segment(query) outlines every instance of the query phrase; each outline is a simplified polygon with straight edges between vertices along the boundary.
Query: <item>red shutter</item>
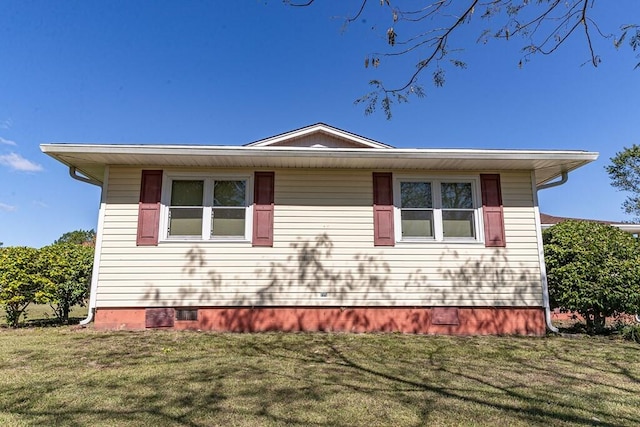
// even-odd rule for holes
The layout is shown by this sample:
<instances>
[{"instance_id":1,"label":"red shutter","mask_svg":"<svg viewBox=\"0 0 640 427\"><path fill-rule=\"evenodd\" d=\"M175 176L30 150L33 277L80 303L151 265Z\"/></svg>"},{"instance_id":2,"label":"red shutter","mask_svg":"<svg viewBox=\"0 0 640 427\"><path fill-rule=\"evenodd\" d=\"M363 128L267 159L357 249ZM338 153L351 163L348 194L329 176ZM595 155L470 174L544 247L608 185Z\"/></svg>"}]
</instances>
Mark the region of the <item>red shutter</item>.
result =
<instances>
[{"instance_id":1,"label":"red shutter","mask_svg":"<svg viewBox=\"0 0 640 427\"><path fill-rule=\"evenodd\" d=\"M137 246L153 246L158 244L160 216L160 204L162 181L162 170L143 170L142 175L139 208L137 236Z\"/></svg>"},{"instance_id":2,"label":"red shutter","mask_svg":"<svg viewBox=\"0 0 640 427\"><path fill-rule=\"evenodd\" d=\"M485 235L485 247L506 247L503 209L501 193L500 174L480 174L481 184L483 211Z\"/></svg>"},{"instance_id":3,"label":"red shutter","mask_svg":"<svg viewBox=\"0 0 640 427\"><path fill-rule=\"evenodd\" d=\"M373 172L373 203L374 225L374 246L394 246L395 242L394 231L394 213L393 200L392 177L392 173L379 173Z\"/></svg>"},{"instance_id":4,"label":"red shutter","mask_svg":"<svg viewBox=\"0 0 640 427\"><path fill-rule=\"evenodd\" d=\"M273 246L274 199L274 189L275 179L274 172L255 172L254 187L253 226L253 235L252 242L253 246Z\"/></svg>"}]
</instances>

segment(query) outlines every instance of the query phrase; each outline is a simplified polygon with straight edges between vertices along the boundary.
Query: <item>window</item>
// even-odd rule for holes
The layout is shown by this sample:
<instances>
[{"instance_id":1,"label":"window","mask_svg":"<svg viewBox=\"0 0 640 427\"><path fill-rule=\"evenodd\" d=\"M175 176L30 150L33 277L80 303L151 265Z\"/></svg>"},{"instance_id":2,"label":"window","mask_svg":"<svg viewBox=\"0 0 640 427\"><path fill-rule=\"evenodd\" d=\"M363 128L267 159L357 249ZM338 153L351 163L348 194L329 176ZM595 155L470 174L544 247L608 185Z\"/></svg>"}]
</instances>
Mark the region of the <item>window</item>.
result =
<instances>
[{"instance_id":1,"label":"window","mask_svg":"<svg viewBox=\"0 0 640 427\"><path fill-rule=\"evenodd\" d=\"M466 241L473 240L480 240L478 236L479 224L478 206L476 198L478 181L474 178L470 179L400 178L396 180L395 186L396 202L395 200L396 211L399 221L396 221L396 235L402 241L421 241L430 240L437 241L460 240Z\"/></svg>"},{"instance_id":2,"label":"window","mask_svg":"<svg viewBox=\"0 0 640 427\"><path fill-rule=\"evenodd\" d=\"M242 237L245 235L246 209L247 205L246 200L246 181L234 180L230 181L215 181L213 188L213 200L211 234L211 238L220 237Z\"/></svg>"},{"instance_id":3,"label":"window","mask_svg":"<svg viewBox=\"0 0 640 427\"><path fill-rule=\"evenodd\" d=\"M400 182L401 204L400 202L401 218L402 238L434 238L433 213L433 204L431 187L431 183L427 182Z\"/></svg>"},{"instance_id":4,"label":"window","mask_svg":"<svg viewBox=\"0 0 640 427\"><path fill-rule=\"evenodd\" d=\"M441 188L443 236L445 239L450 238L476 238L475 225L475 212L473 198L472 184L468 182L446 182L440 184Z\"/></svg>"},{"instance_id":5,"label":"window","mask_svg":"<svg viewBox=\"0 0 640 427\"><path fill-rule=\"evenodd\" d=\"M250 207L249 189L250 179L246 177L197 177L168 177L170 184L163 187L169 189L169 194L165 194L163 198L168 203L163 203L165 207L166 238L174 240L186 239L205 240L248 240L250 223L246 219L251 217L249 213Z\"/></svg>"},{"instance_id":6,"label":"window","mask_svg":"<svg viewBox=\"0 0 640 427\"><path fill-rule=\"evenodd\" d=\"M204 187L204 181L200 180L176 180L172 182L171 193L171 201L169 211L169 224L168 231L170 236L201 236L202 230L204 203L203 191Z\"/></svg>"}]
</instances>

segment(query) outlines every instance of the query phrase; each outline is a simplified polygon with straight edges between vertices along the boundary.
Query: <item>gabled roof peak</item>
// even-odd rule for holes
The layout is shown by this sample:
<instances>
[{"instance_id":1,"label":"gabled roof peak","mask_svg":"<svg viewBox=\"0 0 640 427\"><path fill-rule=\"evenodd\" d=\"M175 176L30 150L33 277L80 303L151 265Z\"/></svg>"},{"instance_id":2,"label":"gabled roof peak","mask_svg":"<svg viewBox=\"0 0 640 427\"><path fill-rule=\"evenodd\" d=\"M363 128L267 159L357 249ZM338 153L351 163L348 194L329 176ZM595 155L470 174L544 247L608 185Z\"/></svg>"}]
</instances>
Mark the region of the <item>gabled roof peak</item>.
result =
<instances>
[{"instance_id":1,"label":"gabled roof peak","mask_svg":"<svg viewBox=\"0 0 640 427\"><path fill-rule=\"evenodd\" d=\"M326 124L320 122L315 124L270 137L244 145L250 147L263 147L276 146L299 147L324 148L369 148L390 149L394 147ZM317 137L325 137L324 140Z\"/></svg>"}]
</instances>

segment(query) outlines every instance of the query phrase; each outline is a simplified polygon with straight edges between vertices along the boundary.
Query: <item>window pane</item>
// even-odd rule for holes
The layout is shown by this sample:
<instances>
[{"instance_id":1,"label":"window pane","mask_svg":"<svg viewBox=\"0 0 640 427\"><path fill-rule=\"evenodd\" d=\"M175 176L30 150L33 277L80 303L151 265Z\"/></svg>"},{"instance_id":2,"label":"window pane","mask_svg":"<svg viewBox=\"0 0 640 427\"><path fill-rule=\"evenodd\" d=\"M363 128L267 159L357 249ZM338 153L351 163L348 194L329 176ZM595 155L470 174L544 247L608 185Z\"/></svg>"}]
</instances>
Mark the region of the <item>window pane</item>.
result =
<instances>
[{"instance_id":1,"label":"window pane","mask_svg":"<svg viewBox=\"0 0 640 427\"><path fill-rule=\"evenodd\" d=\"M471 183L441 183L442 201L442 208L448 208L471 209L473 208L472 188Z\"/></svg>"},{"instance_id":2,"label":"window pane","mask_svg":"<svg viewBox=\"0 0 640 427\"><path fill-rule=\"evenodd\" d=\"M202 232L202 214L203 216L202 208L170 208L169 235L172 236L201 236Z\"/></svg>"},{"instance_id":3,"label":"window pane","mask_svg":"<svg viewBox=\"0 0 640 427\"><path fill-rule=\"evenodd\" d=\"M214 184L214 206L245 206L246 182L244 181L216 181Z\"/></svg>"},{"instance_id":4,"label":"window pane","mask_svg":"<svg viewBox=\"0 0 640 427\"><path fill-rule=\"evenodd\" d=\"M171 203L172 206L203 206L203 193L204 181L192 180L175 180L172 182Z\"/></svg>"},{"instance_id":5,"label":"window pane","mask_svg":"<svg viewBox=\"0 0 640 427\"><path fill-rule=\"evenodd\" d=\"M420 237L424 238L426 237L430 238L434 236L433 227L433 212L424 210L401 210L401 225L403 238L406 237Z\"/></svg>"},{"instance_id":6,"label":"window pane","mask_svg":"<svg viewBox=\"0 0 640 427\"><path fill-rule=\"evenodd\" d=\"M401 207L406 208L432 208L431 184L427 182L400 182L401 190Z\"/></svg>"},{"instance_id":7,"label":"window pane","mask_svg":"<svg viewBox=\"0 0 640 427\"><path fill-rule=\"evenodd\" d=\"M443 228L444 238L459 237L475 238L474 221L474 215L473 211L442 211L443 223Z\"/></svg>"},{"instance_id":8,"label":"window pane","mask_svg":"<svg viewBox=\"0 0 640 427\"><path fill-rule=\"evenodd\" d=\"M231 236L240 237L245 237L245 209L226 209L214 208L212 215L212 237L229 237Z\"/></svg>"}]
</instances>

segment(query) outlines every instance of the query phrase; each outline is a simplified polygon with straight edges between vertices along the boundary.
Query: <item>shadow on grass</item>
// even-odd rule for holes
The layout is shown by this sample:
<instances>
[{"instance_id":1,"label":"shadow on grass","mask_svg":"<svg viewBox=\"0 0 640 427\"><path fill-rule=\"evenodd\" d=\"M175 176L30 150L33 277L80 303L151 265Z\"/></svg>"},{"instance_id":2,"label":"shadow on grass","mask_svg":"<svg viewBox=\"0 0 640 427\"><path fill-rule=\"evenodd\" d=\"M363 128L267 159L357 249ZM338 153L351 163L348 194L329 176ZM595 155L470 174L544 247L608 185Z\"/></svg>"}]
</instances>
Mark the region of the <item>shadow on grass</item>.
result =
<instances>
[{"instance_id":1,"label":"shadow on grass","mask_svg":"<svg viewBox=\"0 0 640 427\"><path fill-rule=\"evenodd\" d=\"M7 414L24 423L44 425L177 425L194 426L217 425L412 425L439 424L580 425L640 425L640 415L634 410L640 402L637 370L640 358L621 343L550 339L421 337L391 334L269 334L123 333L97 333L87 330L58 336L36 335L33 348L14 348L6 352L0 400L0 421ZM21 382L20 375L33 379Z\"/></svg>"},{"instance_id":2,"label":"shadow on grass","mask_svg":"<svg viewBox=\"0 0 640 427\"><path fill-rule=\"evenodd\" d=\"M27 319L20 322L17 327L13 328L6 324L0 324L0 329L10 329L33 328L42 328L72 326L78 325L84 318L82 317L70 317L67 323L63 322L59 319L55 318L50 318L47 317L43 318L39 318Z\"/></svg>"},{"instance_id":3,"label":"shadow on grass","mask_svg":"<svg viewBox=\"0 0 640 427\"><path fill-rule=\"evenodd\" d=\"M67 322L61 321L55 314L53 309L47 304L41 304L31 303L23 313L18 323L17 328L47 327L70 326L76 325L86 318L87 313L87 309L86 305L74 305L71 309ZM11 328L6 322L6 312L0 307L0 328Z\"/></svg>"},{"instance_id":4,"label":"shadow on grass","mask_svg":"<svg viewBox=\"0 0 640 427\"><path fill-rule=\"evenodd\" d=\"M49 327L70 326L77 325L85 318L79 317L70 317L67 323L62 322L60 319L54 318L46 318L32 319L28 319L21 323L18 327Z\"/></svg>"}]
</instances>

